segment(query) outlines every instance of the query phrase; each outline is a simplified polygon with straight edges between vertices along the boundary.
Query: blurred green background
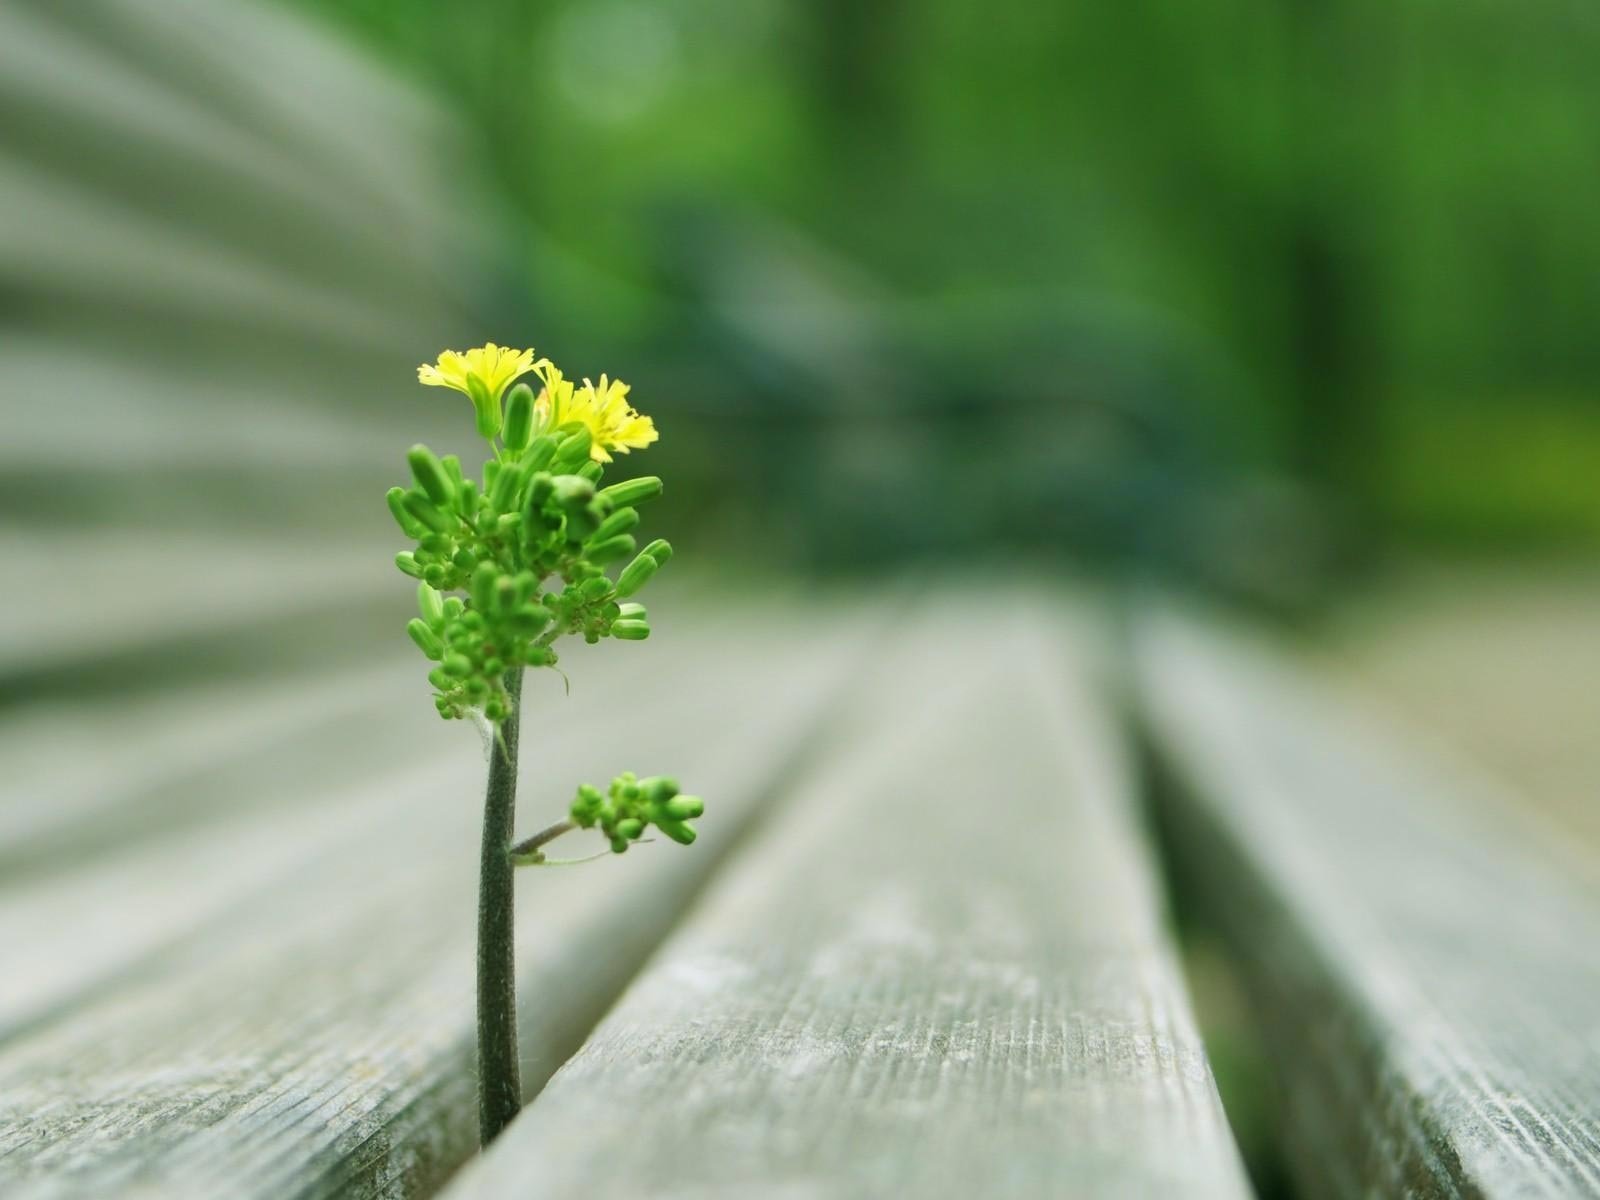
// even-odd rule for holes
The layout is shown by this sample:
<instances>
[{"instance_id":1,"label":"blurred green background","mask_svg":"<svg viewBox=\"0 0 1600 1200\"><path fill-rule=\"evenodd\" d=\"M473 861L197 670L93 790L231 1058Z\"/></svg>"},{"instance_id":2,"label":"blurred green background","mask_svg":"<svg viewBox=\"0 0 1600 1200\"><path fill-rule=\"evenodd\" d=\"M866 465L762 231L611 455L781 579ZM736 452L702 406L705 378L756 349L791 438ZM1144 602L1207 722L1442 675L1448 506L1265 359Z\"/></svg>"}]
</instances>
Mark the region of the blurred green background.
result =
<instances>
[{"instance_id":1,"label":"blurred green background","mask_svg":"<svg viewBox=\"0 0 1600 1200\"><path fill-rule=\"evenodd\" d=\"M1581 5L1397 0L1208 0L1204 3L1035 4L1012 0L605 0L527 4L496 0L300 0L445 100L474 137L498 204L494 262L505 339L525 333L584 372L616 364L661 419L674 478L695 483L695 514L764 551L829 563L878 561L887 554L968 554L1000 546L1150 560L1293 601L1387 549L1510 550L1592 547L1600 529L1600 105L1600 18Z\"/></svg>"}]
</instances>

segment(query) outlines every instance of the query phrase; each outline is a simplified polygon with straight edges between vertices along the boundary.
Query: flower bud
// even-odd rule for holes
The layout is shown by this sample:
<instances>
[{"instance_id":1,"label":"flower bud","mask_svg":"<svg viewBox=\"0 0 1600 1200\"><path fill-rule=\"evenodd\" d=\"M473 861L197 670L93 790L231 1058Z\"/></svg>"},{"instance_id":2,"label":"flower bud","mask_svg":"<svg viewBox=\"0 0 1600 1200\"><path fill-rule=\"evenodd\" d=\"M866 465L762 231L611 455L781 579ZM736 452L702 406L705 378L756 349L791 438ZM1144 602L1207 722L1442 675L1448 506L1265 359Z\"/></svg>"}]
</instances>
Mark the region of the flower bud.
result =
<instances>
[{"instance_id":1,"label":"flower bud","mask_svg":"<svg viewBox=\"0 0 1600 1200\"><path fill-rule=\"evenodd\" d=\"M435 667L427 676L429 682L432 686L441 691L450 691L455 685L455 681L443 667Z\"/></svg>"},{"instance_id":2,"label":"flower bud","mask_svg":"<svg viewBox=\"0 0 1600 1200\"><path fill-rule=\"evenodd\" d=\"M618 821L615 827L615 831L617 835L631 840L636 839L643 833L644 823L635 818L625 818Z\"/></svg>"},{"instance_id":3,"label":"flower bud","mask_svg":"<svg viewBox=\"0 0 1600 1200\"><path fill-rule=\"evenodd\" d=\"M656 821L656 825L665 836L682 845L690 845L696 840L697 832L693 827L679 821L670 819Z\"/></svg>"},{"instance_id":4,"label":"flower bud","mask_svg":"<svg viewBox=\"0 0 1600 1200\"><path fill-rule=\"evenodd\" d=\"M647 549L636 556L621 573L616 582L615 593L618 598L625 598L635 593L651 578L658 568L657 561L650 554Z\"/></svg>"},{"instance_id":5,"label":"flower bud","mask_svg":"<svg viewBox=\"0 0 1600 1200\"><path fill-rule=\"evenodd\" d=\"M606 563L625 557L636 549L636 541L631 535L624 533L607 539L589 542L586 547L585 554L593 563Z\"/></svg>"},{"instance_id":6,"label":"flower bud","mask_svg":"<svg viewBox=\"0 0 1600 1200\"><path fill-rule=\"evenodd\" d=\"M647 618L647 611L645 605L635 602L627 602L618 606L618 611L614 614L614 618L643 620Z\"/></svg>"},{"instance_id":7,"label":"flower bud","mask_svg":"<svg viewBox=\"0 0 1600 1200\"><path fill-rule=\"evenodd\" d=\"M595 492L592 482L573 474L560 474L551 477L551 493L559 506L568 509L585 506L593 499Z\"/></svg>"},{"instance_id":8,"label":"flower bud","mask_svg":"<svg viewBox=\"0 0 1600 1200\"><path fill-rule=\"evenodd\" d=\"M638 504L662 494L663 486L661 478L653 476L643 476L619 482L602 489L601 494L607 497L619 508Z\"/></svg>"},{"instance_id":9,"label":"flower bud","mask_svg":"<svg viewBox=\"0 0 1600 1200\"><path fill-rule=\"evenodd\" d=\"M548 435L543 435L533 440L522 460L529 471L543 470L553 459L556 452L556 439Z\"/></svg>"},{"instance_id":10,"label":"flower bud","mask_svg":"<svg viewBox=\"0 0 1600 1200\"><path fill-rule=\"evenodd\" d=\"M677 795L680 789L676 778L665 776L643 778L639 783L640 790L644 797L652 803L661 803Z\"/></svg>"},{"instance_id":11,"label":"flower bud","mask_svg":"<svg viewBox=\"0 0 1600 1200\"><path fill-rule=\"evenodd\" d=\"M584 581L577 588L578 594L585 600L596 600L608 594L612 586L610 580L601 575Z\"/></svg>"},{"instance_id":12,"label":"flower bud","mask_svg":"<svg viewBox=\"0 0 1600 1200\"><path fill-rule=\"evenodd\" d=\"M603 540L632 530L639 522L639 514L635 509L624 507L612 512L600 525L594 536L596 540Z\"/></svg>"},{"instance_id":13,"label":"flower bud","mask_svg":"<svg viewBox=\"0 0 1600 1200\"><path fill-rule=\"evenodd\" d=\"M602 464L592 459L584 462L582 466L578 467L575 473L589 480L593 483L597 483L604 474L604 468Z\"/></svg>"},{"instance_id":14,"label":"flower bud","mask_svg":"<svg viewBox=\"0 0 1600 1200\"><path fill-rule=\"evenodd\" d=\"M525 383L518 383L510 392L507 399L502 439L508 450L519 453L528 447L531 438L535 403L533 392Z\"/></svg>"},{"instance_id":15,"label":"flower bud","mask_svg":"<svg viewBox=\"0 0 1600 1200\"><path fill-rule=\"evenodd\" d=\"M419 565L411 552L401 552L395 556L395 565L402 572L414 578L421 578L424 569Z\"/></svg>"},{"instance_id":16,"label":"flower bud","mask_svg":"<svg viewBox=\"0 0 1600 1200\"><path fill-rule=\"evenodd\" d=\"M470 594L474 607L481 613L489 611L494 601L499 574L494 565L489 562L479 563L470 580Z\"/></svg>"},{"instance_id":17,"label":"flower bud","mask_svg":"<svg viewBox=\"0 0 1600 1200\"><path fill-rule=\"evenodd\" d=\"M456 489L442 461L424 445L416 444L408 452L408 463L417 482L429 500L439 507L448 507L453 503Z\"/></svg>"},{"instance_id":18,"label":"flower bud","mask_svg":"<svg viewBox=\"0 0 1600 1200\"><path fill-rule=\"evenodd\" d=\"M672 549L669 543L664 539L656 539L646 546L643 553L654 559L658 566L665 564L671 558Z\"/></svg>"},{"instance_id":19,"label":"flower bud","mask_svg":"<svg viewBox=\"0 0 1600 1200\"><path fill-rule=\"evenodd\" d=\"M700 817L704 811L704 801L698 797L686 795L679 795L666 802L663 807L665 812L669 817L681 821Z\"/></svg>"},{"instance_id":20,"label":"flower bud","mask_svg":"<svg viewBox=\"0 0 1600 1200\"><path fill-rule=\"evenodd\" d=\"M454 519L435 506L423 493L414 490L406 493L403 501L405 509L420 523L439 533L448 532L454 525Z\"/></svg>"},{"instance_id":21,"label":"flower bud","mask_svg":"<svg viewBox=\"0 0 1600 1200\"><path fill-rule=\"evenodd\" d=\"M492 393L477 375L468 375L467 380L469 397L475 409L477 429L480 435L488 439L494 438L500 431L502 423L501 405L499 396Z\"/></svg>"},{"instance_id":22,"label":"flower bud","mask_svg":"<svg viewBox=\"0 0 1600 1200\"><path fill-rule=\"evenodd\" d=\"M445 616L443 598L439 591L424 582L418 585L418 606L424 620L431 629L443 623Z\"/></svg>"},{"instance_id":23,"label":"flower bud","mask_svg":"<svg viewBox=\"0 0 1600 1200\"><path fill-rule=\"evenodd\" d=\"M440 639L422 618L412 618L407 624L407 632L428 659L437 661L443 656L444 649Z\"/></svg>"},{"instance_id":24,"label":"flower bud","mask_svg":"<svg viewBox=\"0 0 1600 1200\"><path fill-rule=\"evenodd\" d=\"M470 675L473 669L471 661L463 655L454 653L445 656L442 663L442 668L447 675L459 679Z\"/></svg>"},{"instance_id":25,"label":"flower bud","mask_svg":"<svg viewBox=\"0 0 1600 1200\"><path fill-rule=\"evenodd\" d=\"M513 509L517 493L523 480L522 470L517 463L502 464L490 489L489 496L492 509L497 513L507 513Z\"/></svg>"},{"instance_id":26,"label":"flower bud","mask_svg":"<svg viewBox=\"0 0 1600 1200\"><path fill-rule=\"evenodd\" d=\"M650 634L650 628L647 622L639 620L620 620L613 623L611 627L611 635L622 640L646 640Z\"/></svg>"},{"instance_id":27,"label":"flower bud","mask_svg":"<svg viewBox=\"0 0 1600 1200\"><path fill-rule=\"evenodd\" d=\"M552 615L547 608L535 605L525 605L513 615L513 624L517 631L525 636L536 636L551 622Z\"/></svg>"},{"instance_id":28,"label":"flower bud","mask_svg":"<svg viewBox=\"0 0 1600 1200\"><path fill-rule=\"evenodd\" d=\"M397 524L408 537L419 539L425 532L424 527L404 508L405 489L396 486L390 488L386 494L386 502Z\"/></svg>"},{"instance_id":29,"label":"flower bud","mask_svg":"<svg viewBox=\"0 0 1600 1200\"><path fill-rule=\"evenodd\" d=\"M585 426L580 426L559 439L556 446L555 461L560 464L570 464L574 469L589 460L590 452L593 440L590 430Z\"/></svg>"}]
</instances>

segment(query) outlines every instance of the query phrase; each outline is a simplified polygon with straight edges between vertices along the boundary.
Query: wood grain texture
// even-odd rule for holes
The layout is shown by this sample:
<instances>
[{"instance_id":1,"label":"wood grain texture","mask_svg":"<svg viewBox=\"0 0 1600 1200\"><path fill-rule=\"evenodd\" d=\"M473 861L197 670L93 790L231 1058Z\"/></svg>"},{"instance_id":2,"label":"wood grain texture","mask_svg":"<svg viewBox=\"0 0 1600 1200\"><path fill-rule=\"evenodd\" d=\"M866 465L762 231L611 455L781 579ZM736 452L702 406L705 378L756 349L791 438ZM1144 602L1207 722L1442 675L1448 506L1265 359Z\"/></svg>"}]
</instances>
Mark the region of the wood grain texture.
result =
<instances>
[{"instance_id":1,"label":"wood grain texture","mask_svg":"<svg viewBox=\"0 0 1600 1200\"><path fill-rule=\"evenodd\" d=\"M1415 1196L1527 1200L1600 1194L1600 965L1590 945L1600 924L1600 884L1576 860L1462 766L1426 749L1422 737L1336 702L1306 677L1256 647L1176 614L1151 612L1139 627L1136 642L1140 701L1167 786L1162 789L1174 850L1197 901L1207 906L1236 951L1282 1076L1284 1137L1292 1165L1308 1197Z\"/></svg>"},{"instance_id":2,"label":"wood grain texture","mask_svg":"<svg viewBox=\"0 0 1600 1200\"><path fill-rule=\"evenodd\" d=\"M261 848L267 860L210 919L90 987L58 979L69 999L0 1046L0 1194L10 1197L351 1197L423 1195L471 1151L475 1124L471 1070L473 877L482 763L470 754L381 780L317 831L302 816ZM524 763L524 820L560 805L578 779L604 776L628 764L675 770L713 800L700 842L690 851L650 845L586 869L524 873L519 889L524 1078L531 1088L546 1078L668 927L791 757L805 746L825 699L860 652L859 624L839 611L835 633L803 647L769 638L770 612L720 620L715 647L688 644L672 656L673 671L621 709L631 730L624 746L615 745L599 708L583 708L579 731L543 740L535 718ZM125 906L163 892L176 902L192 885L183 872L228 872L264 827L244 822L230 844L200 845L187 861L147 846L122 879ZM69 911L54 931L61 953L93 957L111 931ZM296 823L308 839L300 862L290 862ZM196 901L217 904L221 890L208 883Z\"/></svg>"},{"instance_id":3,"label":"wood grain texture","mask_svg":"<svg viewBox=\"0 0 1600 1200\"><path fill-rule=\"evenodd\" d=\"M1245 1196L1246 1187L1162 927L1145 842L1132 820L1128 766L1089 676L1090 630L1060 643L1036 614L994 613L993 593L918 621L891 658L844 699L843 734L781 811L723 874L588 1042L493 1148L446 1192L450 1200L550 1197Z\"/></svg>"}]
</instances>

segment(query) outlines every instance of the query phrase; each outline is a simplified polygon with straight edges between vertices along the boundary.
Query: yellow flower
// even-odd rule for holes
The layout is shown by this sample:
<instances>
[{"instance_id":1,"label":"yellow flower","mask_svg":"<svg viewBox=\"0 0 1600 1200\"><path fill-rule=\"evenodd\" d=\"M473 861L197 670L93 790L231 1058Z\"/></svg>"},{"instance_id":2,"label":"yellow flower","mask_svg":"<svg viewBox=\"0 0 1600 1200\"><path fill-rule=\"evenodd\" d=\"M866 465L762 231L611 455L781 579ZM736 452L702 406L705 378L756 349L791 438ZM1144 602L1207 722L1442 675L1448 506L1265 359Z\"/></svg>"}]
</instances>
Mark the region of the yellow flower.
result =
<instances>
[{"instance_id":1,"label":"yellow flower","mask_svg":"<svg viewBox=\"0 0 1600 1200\"><path fill-rule=\"evenodd\" d=\"M517 378L535 367L535 352L532 348L521 350L500 347L491 342L484 346L463 352L448 350L441 352L436 364L421 364L418 369L418 380L425 385L450 387L471 397L472 393L470 380L475 377L490 397L498 400L507 386Z\"/></svg>"},{"instance_id":2,"label":"yellow flower","mask_svg":"<svg viewBox=\"0 0 1600 1200\"><path fill-rule=\"evenodd\" d=\"M544 362L537 367L545 385L538 398L536 408L541 429L551 429L570 422L579 422L588 429L592 439L590 455L595 462L612 462L612 450L624 453L647 447L658 439L659 435L651 419L636 412L626 401L630 386L602 375L598 387L585 378L581 388L576 388L551 364Z\"/></svg>"}]
</instances>

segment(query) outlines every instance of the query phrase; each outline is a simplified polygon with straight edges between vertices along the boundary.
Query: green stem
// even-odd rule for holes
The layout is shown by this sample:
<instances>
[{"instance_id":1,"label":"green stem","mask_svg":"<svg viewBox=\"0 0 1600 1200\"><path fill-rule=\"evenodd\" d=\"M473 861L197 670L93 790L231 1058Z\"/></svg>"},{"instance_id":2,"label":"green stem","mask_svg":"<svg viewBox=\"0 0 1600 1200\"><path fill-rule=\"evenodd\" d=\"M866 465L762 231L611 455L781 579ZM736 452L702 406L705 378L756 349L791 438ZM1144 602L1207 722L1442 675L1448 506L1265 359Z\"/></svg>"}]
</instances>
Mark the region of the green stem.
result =
<instances>
[{"instance_id":1,"label":"green stem","mask_svg":"<svg viewBox=\"0 0 1600 1200\"><path fill-rule=\"evenodd\" d=\"M521 719L520 698L523 670L519 667L506 672L505 685L510 701L509 713L501 723L501 736L492 743L485 807L480 872L477 965L477 1030L481 1144L486 1147L520 1111L521 1092L516 1020L516 985L514 933L514 868L509 850L514 832L518 742Z\"/></svg>"}]
</instances>

